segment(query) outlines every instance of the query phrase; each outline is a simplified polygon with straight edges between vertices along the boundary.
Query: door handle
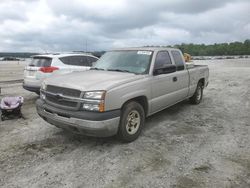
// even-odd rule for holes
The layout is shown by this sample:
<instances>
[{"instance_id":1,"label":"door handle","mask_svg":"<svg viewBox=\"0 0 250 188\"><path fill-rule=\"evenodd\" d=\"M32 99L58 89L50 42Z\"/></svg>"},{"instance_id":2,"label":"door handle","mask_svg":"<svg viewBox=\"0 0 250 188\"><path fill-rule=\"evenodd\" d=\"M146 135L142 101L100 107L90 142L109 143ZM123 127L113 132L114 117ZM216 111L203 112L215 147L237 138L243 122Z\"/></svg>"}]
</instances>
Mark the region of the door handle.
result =
<instances>
[{"instance_id":1,"label":"door handle","mask_svg":"<svg viewBox=\"0 0 250 188\"><path fill-rule=\"evenodd\" d=\"M177 77L173 77L173 82L176 82L177 81Z\"/></svg>"}]
</instances>

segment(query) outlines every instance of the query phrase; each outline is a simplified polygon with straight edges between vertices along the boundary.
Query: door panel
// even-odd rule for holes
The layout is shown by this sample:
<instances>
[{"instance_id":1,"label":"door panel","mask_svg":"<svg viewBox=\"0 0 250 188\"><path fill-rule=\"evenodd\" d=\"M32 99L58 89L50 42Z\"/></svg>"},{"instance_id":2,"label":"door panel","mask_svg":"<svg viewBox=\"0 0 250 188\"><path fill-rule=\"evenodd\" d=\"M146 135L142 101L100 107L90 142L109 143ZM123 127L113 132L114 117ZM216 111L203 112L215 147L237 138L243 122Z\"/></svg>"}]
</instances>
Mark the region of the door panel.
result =
<instances>
[{"instance_id":1,"label":"door panel","mask_svg":"<svg viewBox=\"0 0 250 188\"><path fill-rule=\"evenodd\" d=\"M184 99L188 96L189 88L189 75L187 70L183 70L181 71L177 71L175 74L177 78L176 85L175 84L176 89L178 92L176 93L177 97L177 101L176 102L180 101Z\"/></svg>"},{"instance_id":2,"label":"door panel","mask_svg":"<svg viewBox=\"0 0 250 188\"><path fill-rule=\"evenodd\" d=\"M174 76L175 78L175 73L170 73L172 74L164 74L156 76L153 78L151 87L152 89L152 112L150 113L153 113L162 109L174 103L179 99L175 98L177 97L175 94L177 90L176 84L177 83L173 81Z\"/></svg>"},{"instance_id":3,"label":"door panel","mask_svg":"<svg viewBox=\"0 0 250 188\"><path fill-rule=\"evenodd\" d=\"M151 85L152 91L151 109L151 113L153 113L163 109L176 103L184 99L188 96L189 86L189 77L188 72L185 68L183 71L184 65L184 64L178 65L180 64L177 64L179 67L177 72L167 74L163 74L155 76L153 76ZM165 66L168 64L173 64L167 51L161 51L157 53L157 54L154 67L156 68ZM175 60L175 58L172 59Z\"/></svg>"}]
</instances>

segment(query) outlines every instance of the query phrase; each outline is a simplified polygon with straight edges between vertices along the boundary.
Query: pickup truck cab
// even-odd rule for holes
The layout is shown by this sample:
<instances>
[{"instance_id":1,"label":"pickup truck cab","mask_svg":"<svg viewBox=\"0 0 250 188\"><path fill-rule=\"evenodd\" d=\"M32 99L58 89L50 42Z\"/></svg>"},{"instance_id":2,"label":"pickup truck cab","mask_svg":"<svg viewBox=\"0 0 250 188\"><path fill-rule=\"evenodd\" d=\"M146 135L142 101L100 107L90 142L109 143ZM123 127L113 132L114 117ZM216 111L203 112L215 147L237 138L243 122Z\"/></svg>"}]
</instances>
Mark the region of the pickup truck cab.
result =
<instances>
[{"instance_id":1,"label":"pickup truck cab","mask_svg":"<svg viewBox=\"0 0 250 188\"><path fill-rule=\"evenodd\" d=\"M186 66L181 50L171 48L158 48L144 47L142 48L133 48L119 49L107 52L103 55L89 71L72 73L47 79L42 83L40 98L36 103L38 114L46 121L58 127L77 133L93 136L105 137L109 136L116 135L123 141L130 142L136 139L140 134L145 122L145 118L155 113L186 99L190 99L191 103L198 104L202 101L203 90L208 84L209 71L207 65L200 65Z\"/></svg>"}]
</instances>

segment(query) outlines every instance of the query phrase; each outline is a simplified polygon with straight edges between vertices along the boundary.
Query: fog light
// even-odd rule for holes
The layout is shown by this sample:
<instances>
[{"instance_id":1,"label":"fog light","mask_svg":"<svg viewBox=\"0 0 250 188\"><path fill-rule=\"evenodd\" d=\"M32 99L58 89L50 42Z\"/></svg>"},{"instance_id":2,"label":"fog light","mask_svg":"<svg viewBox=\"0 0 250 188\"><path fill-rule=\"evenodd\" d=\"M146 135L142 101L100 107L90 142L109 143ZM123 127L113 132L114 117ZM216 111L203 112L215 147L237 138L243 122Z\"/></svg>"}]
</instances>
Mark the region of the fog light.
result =
<instances>
[{"instance_id":1,"label":"fog light","mask_svg":"<svg viewBox=\"0 0 250 188\"><path fill-rule=\"evenodd\" d=\"M46 99L46 95L41 92L40 93L40 97L43 101L44 100Z\"/></svg>"}]
</instances>

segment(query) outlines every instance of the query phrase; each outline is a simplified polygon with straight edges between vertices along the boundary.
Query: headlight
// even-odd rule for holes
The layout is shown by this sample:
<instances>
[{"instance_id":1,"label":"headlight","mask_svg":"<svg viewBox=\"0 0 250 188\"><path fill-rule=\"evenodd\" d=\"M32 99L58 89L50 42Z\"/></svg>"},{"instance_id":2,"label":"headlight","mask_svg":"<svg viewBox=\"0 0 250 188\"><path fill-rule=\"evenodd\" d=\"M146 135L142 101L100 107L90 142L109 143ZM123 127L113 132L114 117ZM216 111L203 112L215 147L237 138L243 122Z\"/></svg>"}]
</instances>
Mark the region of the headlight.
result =
<instances>
[{"instance_id":1,"label":"headlight","mask_svg":"<svg viewBox=\"0 0 250 188\"><path fill-rule=\"evenodd\" d=\"M86 102L82 105L82 108L83 110L92 111L104 112L105 110L104 104L104 100L98 100L94 103Z\"/></svg>"},{"instance_id":2,"label":"headlight","mask_svg":"<svg viewBox=\"0 0 250 188\"><path fill-rule=\"evenodd\" d=\"M84 105L83 103L83 108L84 110L93 111L99 111L100 110L99 105L100 104L95 104L85 103Z\"/></svg>"},{"instance_id":3,"label":"headlight","mask_svg":"<svg viewBox=\"0 0 250 188\"><path fill-rule=\"evenodd\" d=\"M86 100L82 106L83 109L86 110L91 111L95 111L104 112L105 108L104 107L105 91L88 91L87 93L86 91L83 97L85 100L86 98Z\"/></svg>"},{"instance_id":4,"label":"headlight","mask_svg":"<svg viewBox=\"0 0 250 188\"><path fill-rule=\"evenodd\" d=\"M104 99L105 95L105 91L88 91L90 92L85 92L84 97L86 99Z\"/></svg>"},{"instance_id":5,"label":"headlight","mask_svg":"<svg viewBox=\"0 0 250 188\"><path fill-rule=\"evenodd\" d=\"M46 95L44 93L40 92L40 97L43 101L44 100L46 99Z\"/></svg>"},{"instance_id":6,"label":"headlight","mask_svg":"<svg viewBox=\"0 0 250 188\"><path fill-rule=\"evenodd\" d=\"M46 90L46 86L45 82L42 82L41 86L41 90Z\"/></svg>"}]
</instances>

